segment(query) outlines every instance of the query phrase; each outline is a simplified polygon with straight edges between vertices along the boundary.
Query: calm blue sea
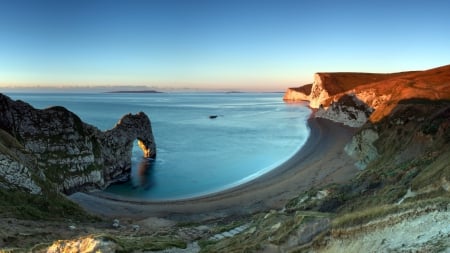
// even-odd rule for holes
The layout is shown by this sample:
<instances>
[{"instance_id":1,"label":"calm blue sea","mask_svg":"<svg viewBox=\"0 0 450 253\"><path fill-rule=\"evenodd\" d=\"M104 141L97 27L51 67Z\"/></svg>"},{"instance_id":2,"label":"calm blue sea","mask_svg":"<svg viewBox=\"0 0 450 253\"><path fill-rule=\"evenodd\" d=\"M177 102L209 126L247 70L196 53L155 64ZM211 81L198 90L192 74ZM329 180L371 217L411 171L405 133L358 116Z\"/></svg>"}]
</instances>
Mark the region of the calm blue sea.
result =
<instances>
[{"instance_id":1,"label":"calm blue sea","mask_svg":"<svg viewBox=\"0 0 450 253\"><path fill-rule=\"evenodd\" d=\"M67 93L63 94L9 93L10 98L23 100L38 108L44 108L55 105L62 105L80 116L82 120L103 130L112 128L124 114L143 111L150 117L157 146L157 157L145 174L139 172L139 168L143 166L142 151L135 145L133 152L133 176L131 182L110 187L105 191L122 196L150 200L179 199L217 192L249 181L273 169L291 157L305 142L309 134L306 122L311 111L303 104L284 104L281 93L166 93L144 94L113 94L109 93L81 94ZM210 119L208 115L220 115L215 119Z\"/></svg>"}]
</instances>

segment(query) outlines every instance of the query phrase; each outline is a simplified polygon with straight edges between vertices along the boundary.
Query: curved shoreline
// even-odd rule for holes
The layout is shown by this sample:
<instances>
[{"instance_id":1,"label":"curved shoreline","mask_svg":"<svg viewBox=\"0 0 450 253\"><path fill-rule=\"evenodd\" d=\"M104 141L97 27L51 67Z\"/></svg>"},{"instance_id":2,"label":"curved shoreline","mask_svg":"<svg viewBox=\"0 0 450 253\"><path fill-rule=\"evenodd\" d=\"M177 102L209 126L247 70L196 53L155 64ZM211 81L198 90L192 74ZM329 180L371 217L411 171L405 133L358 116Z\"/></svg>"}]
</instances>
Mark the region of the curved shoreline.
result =
<instances>
[{"instance_id":1,"label":"curved shoreline","mask_svg":"<svg viewBox=\"0 0 450 253\"><path fill-rule=\"evenodd\" d=\"M83 193L75 193L69 197L89 212L100 216L115 217L143 218L150 217L162 217L177 220L204 220L224 217L232 215L245 215L260 211L284 207L287 201L293 198L303 191L307 190L312 187L336 182L337 183L347 181L358 171L353 164L352 160L344 153L343 148L356 130L328 120L313 118L308 119L308 125L310 129L310 135L302 148L283 164L258 178L232 188L213 194L187 199L168 201L144 201L113 197L103 192Z\"/></svg>"}]
</instances>

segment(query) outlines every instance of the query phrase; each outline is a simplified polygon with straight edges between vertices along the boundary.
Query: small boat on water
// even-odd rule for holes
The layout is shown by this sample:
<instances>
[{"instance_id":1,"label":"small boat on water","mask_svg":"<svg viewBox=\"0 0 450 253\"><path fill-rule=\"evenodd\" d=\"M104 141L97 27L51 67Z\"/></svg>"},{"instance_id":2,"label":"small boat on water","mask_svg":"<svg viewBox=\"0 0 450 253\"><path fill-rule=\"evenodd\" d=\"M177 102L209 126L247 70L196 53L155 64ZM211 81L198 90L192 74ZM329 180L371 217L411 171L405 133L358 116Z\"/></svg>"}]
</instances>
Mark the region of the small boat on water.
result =
<instances>
[{"instance_id":1,"label":"small boat on water","mask_svg":"<svg viewBox=\"0 0 450 253\"><path fill-rule=\"evenodd\" d=\"M218 115L210 115L209 117L210 119L214 119L218 117Z\"/></svg>"}]
</instances>

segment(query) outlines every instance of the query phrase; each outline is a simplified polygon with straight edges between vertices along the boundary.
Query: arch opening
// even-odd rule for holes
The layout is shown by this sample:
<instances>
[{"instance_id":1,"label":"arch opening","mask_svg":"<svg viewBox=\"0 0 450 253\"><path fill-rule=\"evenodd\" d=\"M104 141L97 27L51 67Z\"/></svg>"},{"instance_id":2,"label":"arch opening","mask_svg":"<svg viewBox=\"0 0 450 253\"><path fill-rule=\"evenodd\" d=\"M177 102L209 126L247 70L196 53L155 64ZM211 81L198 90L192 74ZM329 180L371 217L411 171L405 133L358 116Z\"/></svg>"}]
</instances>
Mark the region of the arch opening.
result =
<instances>
[{"instance_id":1,"label":"arch opening","mask_svg":"<svg viewBox=\"0 0 450 253\"><path fill-rule=\"evenodd\" d=\"M153 156L152 153L156 154L156 152L153 152L145 143L145 142L138 138L137 137L137 142L140 149L142 150L144 158L154 158L154 154Z\"/></svg>"},{"instance_id":2,"label":"arch opening","mask_svg":"<svg viewBox=\"0 0 450 253\"><path fill-rule=\"evenodd\" d=\"M152 151L146 146L144 142L138 138L133 142L132 155L132 169L131 180L134 188L142 188L145 190L149 189L153 184L153 169L152 171L153 163L153 158L151 157Z\"/></svg>"}]
</instances>

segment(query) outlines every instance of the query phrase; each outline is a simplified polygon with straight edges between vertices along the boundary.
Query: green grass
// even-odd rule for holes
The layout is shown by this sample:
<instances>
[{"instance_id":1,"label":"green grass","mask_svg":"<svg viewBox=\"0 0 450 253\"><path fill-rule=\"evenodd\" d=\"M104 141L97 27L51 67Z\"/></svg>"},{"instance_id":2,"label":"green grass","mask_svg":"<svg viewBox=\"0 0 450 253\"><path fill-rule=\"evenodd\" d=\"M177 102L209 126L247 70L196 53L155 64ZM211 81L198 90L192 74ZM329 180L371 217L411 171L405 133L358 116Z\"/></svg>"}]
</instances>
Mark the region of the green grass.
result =
<instances>
[{"instance_id":1,"label":"green grass","mask_svg":"<svg viewBox=\"0 0 450 253\"><path fill-rule=\"evenodd\" d=\"M89 215L77 205L64 197L57 193L46 193L43 195L34 195L18 190L10 190L0 189L0 215L4 217L14 217L22 219L60 220L68 219L82 220L80 221L89 220L98 220L93 216Z\"/></svg>"},{"instance_id":2,"label":"green grass","mask_svg":"<svg viewBox=\"0 0 450 253\"><path fill-rule=\"evenodd\" d=\"M15 160L19 160L17 156L12 152L10 151L15 149L18 150L23 150L24 148L22 144L20 143L12 136L7 132L2 129L0 129L0 153L4 154L11 157Z\"/></svg>"},{"instance_id":3,"label":"green grass","mask_svg":"<svg viewBox=\"0 0 450 253\"><path fill-rule=\"evenodd\" d=\"M417 175L414 179L411 180L411 184L413 189L418 189L426 187L440 182L444 177L448 181L450 181L450 163L449 159L450 155L450 146L440 151L441 152L436 158L431 161L429 165L425 167L421 173Z\"/></svg>"},{"instance_id":4,"label":"green grass","mask_svg":"<svg viewBox=\"0 0 450 253\"><path fill-rule=\"evenodd\" d=\"M124 252L147 251L151 251L162 250L170 248L180 248L184 249L188 246L186 242L176 237L172 236L135 236L137 237L129 236L107 236L103 235L97 237L105 238L113 241L117 243L120 247L119 252Z\"/></svg>"}]
</instances>

